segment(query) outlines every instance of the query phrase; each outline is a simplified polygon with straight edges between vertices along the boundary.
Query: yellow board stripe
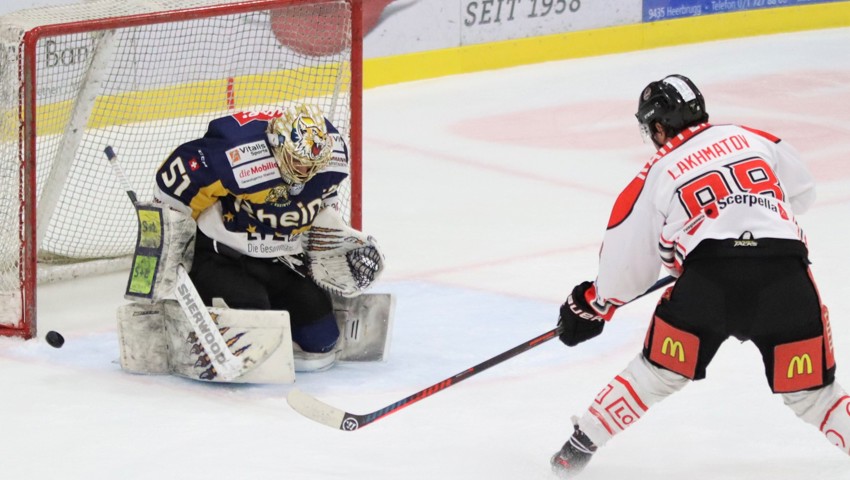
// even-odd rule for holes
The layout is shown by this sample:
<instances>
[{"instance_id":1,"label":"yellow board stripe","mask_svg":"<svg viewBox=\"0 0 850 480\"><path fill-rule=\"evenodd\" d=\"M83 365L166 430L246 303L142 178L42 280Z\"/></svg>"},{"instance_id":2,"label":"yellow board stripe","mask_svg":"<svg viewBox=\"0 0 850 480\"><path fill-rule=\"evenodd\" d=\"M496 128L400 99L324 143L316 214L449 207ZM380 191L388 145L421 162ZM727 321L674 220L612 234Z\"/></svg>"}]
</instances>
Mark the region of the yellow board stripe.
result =
<instances>
[{"instance_id":1,"label":"yellow board stripe","mask_svg":"<svg viewBox=\"0 0 850 480\"><path fill-rule=\"evenodd\" d=\"M617 53L699 42L807 30L850 26L850 2L774 8L709 15L559 34L437 50L364 60L364 88L368 88L397 83L550 61Z\"/></svg>"},{"instance_id":2,"label":"yellow board stripe","mask_svg":"<svg viewBox=\"0 0 850 480\"><path fill-rule=\"evenodd\" d=\"M227 79L189 83L165 88L98 97L87 124L87 128L98 128L147 121L185 117L218 111L223 112L229 110ZM263 74L235 77L231 88L234 109L246 108L261 105L275 106L300 98L329 96L334 94L339 64L329 64L325 66L280 71ZM40 105L37 120L38 135L61 133L66 127L73 104L72 100ZM341 91L347 91L350 83L349 65L345 63ZM179 98L192 98L192 105L180 103ZM315 79L329 79L324 82Z\"/></svg>"}]
</instances>

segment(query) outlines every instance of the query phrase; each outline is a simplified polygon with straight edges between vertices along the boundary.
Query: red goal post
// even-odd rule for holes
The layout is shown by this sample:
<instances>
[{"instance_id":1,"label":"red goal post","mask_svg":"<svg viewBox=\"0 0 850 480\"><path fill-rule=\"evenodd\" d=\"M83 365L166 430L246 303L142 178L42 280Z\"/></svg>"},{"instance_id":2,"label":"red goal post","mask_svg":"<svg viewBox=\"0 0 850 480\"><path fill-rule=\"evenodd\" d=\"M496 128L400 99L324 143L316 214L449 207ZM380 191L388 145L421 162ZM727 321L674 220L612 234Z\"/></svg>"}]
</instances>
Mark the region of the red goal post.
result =
<instances>
[{"instance_id":1,"label":"red goal post","mask_svg":"<svg viewBox=\"0 0 850 480\"><path fill-rule=\"evenodd\" d=\"M102 154L108 144L118 151L127 177L142 201L152 196L154 170L178 144L202 135L211 119L234 112L274 109L296 101L317 104L348 139L352 160L350 181L342 193L347 221L358 229L361 224L362 0L170 0L150 1L98 0L78 4L24 10L0 17L0 214L0 335L30 338L36 335L37 286L40 282L129 267L137 233L135 212Z\"/></svg>"}]
</instances>

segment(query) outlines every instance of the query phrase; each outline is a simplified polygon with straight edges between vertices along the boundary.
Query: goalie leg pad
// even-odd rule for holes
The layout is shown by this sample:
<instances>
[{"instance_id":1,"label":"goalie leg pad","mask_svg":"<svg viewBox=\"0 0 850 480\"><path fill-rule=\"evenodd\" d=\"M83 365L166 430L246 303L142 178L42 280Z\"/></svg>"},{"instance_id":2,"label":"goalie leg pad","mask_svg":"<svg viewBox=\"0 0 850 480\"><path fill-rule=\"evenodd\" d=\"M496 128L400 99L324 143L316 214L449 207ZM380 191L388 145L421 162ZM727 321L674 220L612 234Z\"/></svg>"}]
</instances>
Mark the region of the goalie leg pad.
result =
<instances>
[{"instance_id":1,"label":"goalie leg pad","mask_svg":"<svg viewBox=\"0 0 850 480\"><path fill-rule=\"evenodd\" d=\"M303 351L299 346L297 340L294 345L295 372L312 372L328 370L337 361L385 361L388 355L391 337L395 300L391 294L365 294L354 298L349 298L332 295L334 314L341 334L334 349L326 353L312 353Z\"/></svg>"},{"instance_id":2,"label":"goalie leg pad","mask_svg":"<svg viewBox=\"0 0 850 480\"><path fill-rule=\"evenodd\" d=\"M339 361L385 361L389 353L395 305L395 298L390 294L366 294L353 298L348 298L332 295L335 314L341 330Z\"/></svg>"},{"instance_id":3,"label":"goalie leg pad","mask_svg":"<svg viewBox=\"0 0 850 480\"><path fill-rule=\"evenodd\" d=\"M131 303L119 307L117 315L118 319L118 335L120 354L119 360L122 369L130 373L145 374L171 374L168 358L168 345L165 328L165 319L161 304L148 305L136 303Z\"/></svg>"},{"instance_id":4,"label":"goalie leg pad","mask_svg":"<svg viewBox=\"0 0 850 480\"><path fill-rule=\"evenodd\" d=\"M150 305L133 303L122 306L118 311L118 332L120 351L120 366L127 372L141 374L173 374L196 380L219 382L223 381L211 365L190 324L186 321L181 308L174 300ZM232 353L240 358L244 358L249 368L231 382L238 383L294 383L294 362L288 316L286 311L252 311L223 308L212 308L210 310Z\"/></svg>"},{"instance_id":5,"label":"goalie leg pad","mask_svg":"<svg viewBox=\"0 0 850 480\"><path fill-rule=\"evenodd\" d=\"M288 312L273 310L243 310L213 307L208 309L231 353L242 360L248 366L245 373L230 381L234 383L291 383L295 381L293 351ZM225 381L217 374L182 309L176 301L164 301L166 335L169 348L169 362L172 373L196 380L219 382Z\"/></svg>"}]
</instances>

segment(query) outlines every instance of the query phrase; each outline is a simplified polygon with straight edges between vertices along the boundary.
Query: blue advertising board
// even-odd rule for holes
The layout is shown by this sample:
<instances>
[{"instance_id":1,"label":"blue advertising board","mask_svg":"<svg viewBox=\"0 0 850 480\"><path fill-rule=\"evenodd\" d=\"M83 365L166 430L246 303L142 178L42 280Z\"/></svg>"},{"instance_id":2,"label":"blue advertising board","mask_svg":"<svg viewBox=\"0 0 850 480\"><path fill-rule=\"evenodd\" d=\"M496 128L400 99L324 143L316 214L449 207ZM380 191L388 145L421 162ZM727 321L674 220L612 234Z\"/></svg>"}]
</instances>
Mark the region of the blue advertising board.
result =
<instances>
[{"instance_id":1,"label":"blue advertising board","mask_svg":"<svg viewBox=\"0 0 850 480\"><path fill-rule=\"evenodd\" d=\"M797 6L809 4L828 3L846 0L643 0L643 22L652 22L662 20L730 12L768 8Z\"/></svg>"}]
</instances>

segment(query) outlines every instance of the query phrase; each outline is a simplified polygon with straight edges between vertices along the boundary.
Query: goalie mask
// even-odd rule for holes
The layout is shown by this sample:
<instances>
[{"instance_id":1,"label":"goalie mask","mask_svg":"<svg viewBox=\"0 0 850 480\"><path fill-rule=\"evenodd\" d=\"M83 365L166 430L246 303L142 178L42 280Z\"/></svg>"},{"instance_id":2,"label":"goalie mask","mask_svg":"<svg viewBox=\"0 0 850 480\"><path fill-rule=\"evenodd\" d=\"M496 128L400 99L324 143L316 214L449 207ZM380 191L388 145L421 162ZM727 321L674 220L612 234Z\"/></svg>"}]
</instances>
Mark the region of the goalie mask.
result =
<instances>
[{"instance_id":1,"label":"goalie mask","mask_svg":"<svg viewBox=\"0 0 850 480\"><path fill-rule=\"evenodd\" d=\"M283 115L270 121L267 130L267 135L284 180L291 184L301 184L305 183L321 170L327 166L330 161L333 149L333 140L328 131L325 117L316 106L300 105L287 108Z\"/></svg>"}]
</instances>

